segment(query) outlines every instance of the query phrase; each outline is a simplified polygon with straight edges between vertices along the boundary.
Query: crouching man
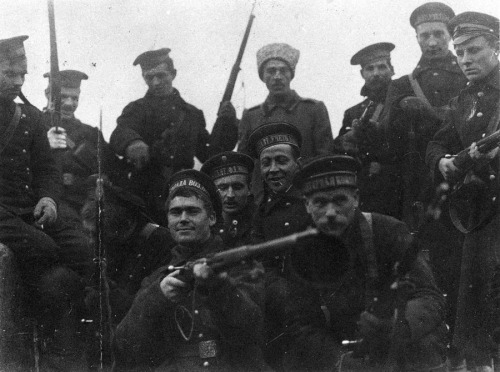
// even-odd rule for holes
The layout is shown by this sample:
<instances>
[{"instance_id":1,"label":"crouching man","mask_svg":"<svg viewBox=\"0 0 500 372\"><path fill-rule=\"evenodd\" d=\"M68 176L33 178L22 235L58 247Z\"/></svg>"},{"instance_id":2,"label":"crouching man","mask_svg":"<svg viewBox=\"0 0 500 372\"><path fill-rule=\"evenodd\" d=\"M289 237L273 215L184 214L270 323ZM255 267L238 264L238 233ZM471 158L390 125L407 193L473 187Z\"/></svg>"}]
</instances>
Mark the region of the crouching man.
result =
<instances>
[{"instance_id":1,"label":"crouching man","mask_svg":"<svg viewBox=\"0 0 500 372\"><path fill-rule=\"evenodd\" d=\"M260 370L266 368L261 356L260 345L263 320L261 311L263 293L262 270L254 264L244 264L222 273L213 272L211 268L201 261L194 264L192 270L169 270L168 266L164 266L145 279L130 310L117 328L115 336L116 362L118 370L134 370L143 371L151 369L183 371L210 370L219 371ZM169 186L169 196L166 203L168 227L178 245L173 248L170 266L178 267L224 249L221 239L213 235L212 230L221 216L222 209L217 189L208 175L194 170L184 170L172 176Z\"/></svg>"},{"instance_id":2,"label":"crouching man","mask_svg":"<svg viewBox=\"0 0 500 372\"><path fill-rule=\"evenodd\" d=\"M359 194L357 183L358 162L347 155L314 157L299 171L296 181L305 198L307 210L321 235L305 240L292 252L288 266L290 279L301 281L306 285L312 285L320 297L331 337L338 345L345 340L354 341L355 346L353 354L341 358L343 371L347 367L357 370L365 370L376 365L383 371L445 371L446 351L445 300L436 288L432 274L426 263L414 254L410 234L405 224L391 217L374 213L364 213L359 210ZM326 369L339 362L329 348L325 348L324 353L329 353L331 357ZM303 355L287 355L288 359L303 358Z\"/></svg>"}]
</instances>

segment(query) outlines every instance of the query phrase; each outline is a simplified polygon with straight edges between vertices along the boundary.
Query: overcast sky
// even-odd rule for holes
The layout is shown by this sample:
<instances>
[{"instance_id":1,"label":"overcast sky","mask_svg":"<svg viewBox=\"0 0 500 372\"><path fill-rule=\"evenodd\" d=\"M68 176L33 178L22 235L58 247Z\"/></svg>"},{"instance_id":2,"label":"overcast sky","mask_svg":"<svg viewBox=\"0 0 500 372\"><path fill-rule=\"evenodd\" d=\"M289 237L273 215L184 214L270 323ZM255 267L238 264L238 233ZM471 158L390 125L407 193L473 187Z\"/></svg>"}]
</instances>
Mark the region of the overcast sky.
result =
<instances>
[{"instance_id":1,"label":"overcast sky","mask_svg":"<svg viewBox=\"0 0 500 372\"><path fill-rule=\"evenodd\" d=\"M54 0L60 69L76 69L87 73L90 79L83 82L80 103L76 116L88 124L98 126L99 108L103 109L104 132L107 139L116 125L116 119L126 104L143 96L147 90L139 68L131 65L136 56L147 50L169 47L178 73L174 83L186 100L204 111L208 127L211 128L245 29L254 0ZM262 102L268 94L265 86L259 79L256 66L256 52L263 45L275 42L286 42L300 50L301 54L292 86L300 95L324 101L329 111L333 132L337 136L345 109L361 101L359 92L363 82L359 73L359 67L348 64L352 55L364 46L377 42L385 41L394 43L396 47L392 54L397 77L408 73L414 68L420 56L420 51L408 19L413 9L427 1L421 0L256 0L255 18L232 101L241 117L242 110ZM29 71L23 91L33 104L40 108L47 104L43 92L48 82L41 76L49 70L49 34L47 4L44 0L0 0L0 39L25 34L30 38L25 42ZM474 10L500 16L500 0L445 0L458 13Z\"/></svg>"}]
</instances>

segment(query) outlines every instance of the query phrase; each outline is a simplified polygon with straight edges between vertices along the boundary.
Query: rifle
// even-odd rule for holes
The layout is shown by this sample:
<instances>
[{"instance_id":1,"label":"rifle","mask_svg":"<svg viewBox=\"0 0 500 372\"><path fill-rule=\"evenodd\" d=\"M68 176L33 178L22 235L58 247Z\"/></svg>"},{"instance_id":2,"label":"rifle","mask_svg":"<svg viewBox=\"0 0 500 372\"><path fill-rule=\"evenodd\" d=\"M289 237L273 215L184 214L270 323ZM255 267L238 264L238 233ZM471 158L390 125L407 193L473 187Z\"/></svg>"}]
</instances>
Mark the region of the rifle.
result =
<instances>
[{"instance_id":1,"label":"rifle","mask_svg":"<svg viewBox=\"0 0 500 372\"><path fill-rule=\"evenodd\" d=\"M255 0L254 2L247 25L243 39L235 62L232 68L228 82L225 89L223 97L221 103L223 102L230 101L233 93L236 82L237 77L240 70L240 66L242 59L246 46L253 21L255 17L253 13L255 6Z\"/></svg>"},{"instance_id":2,"label":"rifle","mask_svg":"<svg viewBox=\"0 0 500 372\"><path fill-rule=\"evenodd\" d=\"M56 131L60 125L61 118L60 114L61 110L61 81L59 72L58 55L55 23L54 0L48 0L49 31L50 33L50 72L49 107L53 107L50 111L51 123L51 127L56 127Z\"/></svg>"},{"instance_id":3,"label":"rifle","mask_svg":"<svg viewBox=\"0 0 500 372\"><path fill-rule=\"evenodd\" d=\"M192 279L192 274L193 268L196 264L205 263L211 267L215 272L220 272L233 266L239 265L242 261L254 258L263 254L274 254L288 249L302 239L315 236L319 234L318 229L312 228L302 232L296 233L280 238L253 245L246 245L236 248L212 254L204 258L188 262L182 266L168 266L169 271L179 270L185 275L186 279Z\"/></svg>"},{"instance_id":4,"label":"rifle","mask_svg":"<svg viewBox=\"0 0 500 372\"><path fill-rule=\"evenodd\" d=\"M471 148L470 146L451 157L453 158L453 162L460 172L458 178L464 177L466 173L472 169L475 163L472 159L469 154ZM488 136L477 141L476 145L480 153L484 154L492 150L500 145L500 130L497 130Z\"/></svg>"}]
</instances>

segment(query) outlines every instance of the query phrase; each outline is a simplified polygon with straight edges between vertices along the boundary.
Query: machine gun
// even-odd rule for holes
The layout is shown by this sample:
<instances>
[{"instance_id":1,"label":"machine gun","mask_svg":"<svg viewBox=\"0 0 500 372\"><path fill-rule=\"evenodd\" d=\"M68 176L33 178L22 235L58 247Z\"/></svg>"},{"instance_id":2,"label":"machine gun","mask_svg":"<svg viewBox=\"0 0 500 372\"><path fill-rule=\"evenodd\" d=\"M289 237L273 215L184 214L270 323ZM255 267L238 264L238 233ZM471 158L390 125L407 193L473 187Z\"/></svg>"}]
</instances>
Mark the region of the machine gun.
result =
<instances>
[{"instance_id":1,"label":"machine gun","mask_svg":"<svg viewBox=\"0 0 500 372\"><path fill-rule=\"evenodd\" d=\"M186 281L193 281L193 267L197 264L204 263L211 267L210 268L216 272L220 272L233 266L240 264L242 261L250 259L266 254L273 254L288 249L302 239L315 236L319 234L318 229L312 228L302 232L296 233L280 238L253 245L246 245L236 248L212 254L204 258L197 260L188 262L182 266L168 266L169 271L180 270Z\"/></svg>"}]
</instances>

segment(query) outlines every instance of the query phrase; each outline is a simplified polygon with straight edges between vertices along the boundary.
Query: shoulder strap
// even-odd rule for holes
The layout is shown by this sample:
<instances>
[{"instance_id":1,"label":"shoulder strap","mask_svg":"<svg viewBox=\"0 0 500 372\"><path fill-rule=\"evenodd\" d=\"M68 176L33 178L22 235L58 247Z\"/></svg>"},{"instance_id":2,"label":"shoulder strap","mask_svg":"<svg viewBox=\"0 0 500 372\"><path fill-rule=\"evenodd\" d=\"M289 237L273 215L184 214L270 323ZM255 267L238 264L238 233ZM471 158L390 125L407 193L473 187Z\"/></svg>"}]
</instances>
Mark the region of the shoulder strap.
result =
<instances>
[{"instance_id":1,"label":"shoulder strap","mask_svg":"<svg viewBox=\"0 0 500 372\"><path fill-rule=\"evenodd\" d=\"M423 92L417 80L415 79L414 78L412 73L410 73L406 76L408 76L411 86L416 96L422 100L426 105L432 108L432 106L427 98Z\"/></svg>"},{"instance_id":2,"label":"shoulder strap","mask_svg":"<svg viewBox=\"0 0 500 372\"><path fill-rule=\"evenodd\" d=\"M377 104L377 105L371 118L374 122L378 123L380 115L381 114L384 107L385 106L381 103Z\"/></svg>"},{"instance_id":3,"label":"shoulder strap","mask_svg":"<svg viewBox=\"0 0 500 372\"><path fill-rule=\"evenodd\" d=\"M360 219L360 227L367 267L367 281L365 291L365 301L367 306L373 304L373 299L378 297L377 283L379 278L378 273L378 268L374 246L373 231L373 221L372 214L363 212L362 215L364 218Z\"/></svg>"},{"instance_id":4,"label":"shoulder strap","mask_svg":"<svg viewBox=\"0 0 500 372\"><path fill-rule=\"evenodd\" d=\"M1 139L0 140L0 154L1 154L10 141L19 123L22 111L20 106L16 104L15 112L12 118Z\"/></svg>"},{"instance_id":5,"label":"shoulder strap","mask_svg":"<svg viewBox=\"0 0 500 372\"><path fill-rule=\"evenodd\" d=\"M491 118L487 128L486 135L489 135L498 130L500 125L500 100L498 103L497 101L497 106L495 111Z\"/></svg>"}]
</instances>

